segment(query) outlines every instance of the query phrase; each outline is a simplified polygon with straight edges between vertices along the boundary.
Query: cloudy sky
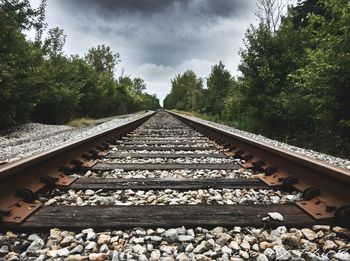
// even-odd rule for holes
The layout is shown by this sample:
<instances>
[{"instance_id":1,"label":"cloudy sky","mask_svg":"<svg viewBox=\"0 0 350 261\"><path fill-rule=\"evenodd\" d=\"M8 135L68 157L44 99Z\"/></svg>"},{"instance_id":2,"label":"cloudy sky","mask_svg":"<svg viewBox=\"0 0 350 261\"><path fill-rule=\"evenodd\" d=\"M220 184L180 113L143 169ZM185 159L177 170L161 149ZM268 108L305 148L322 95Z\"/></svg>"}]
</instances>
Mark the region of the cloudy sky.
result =
<instances>
[{"instance_id":1,"label":"cloudy sky","mask_svg":"<svg viewBox=\"0 0 350 261\"><path fill-rule=\"evenodd\" d=\"M99 44L104 44L110 46L114 52L119 52L122 61L117 67L117 76L124 70L126 74L145 79L147 83L147 92L156 94L162 100L170 89L170 79L188 69L192 69L203 78L209 74L211 66L221 60L234 75L236 75L239 61L238 51L243 45L244 34L250 23L257 24L254 14L255 6L255 0L48 0L46 16L49 27L58 27L63 28L67 37L65 48L65 53L84 55L88 49ZM32 6L37 7L41 0L31 0Z\"/></svg>"}]
</instances>

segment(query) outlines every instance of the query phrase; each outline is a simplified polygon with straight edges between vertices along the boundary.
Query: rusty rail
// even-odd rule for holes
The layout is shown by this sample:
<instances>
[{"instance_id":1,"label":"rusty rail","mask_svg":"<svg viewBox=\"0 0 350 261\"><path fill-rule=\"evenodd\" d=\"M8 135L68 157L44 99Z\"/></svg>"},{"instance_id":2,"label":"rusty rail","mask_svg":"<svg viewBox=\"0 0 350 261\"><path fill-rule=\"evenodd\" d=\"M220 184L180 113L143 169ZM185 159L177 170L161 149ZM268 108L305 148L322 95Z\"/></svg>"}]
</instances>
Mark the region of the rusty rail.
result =
<instances>
[{"instance_id":1,"label":"rusty rail","mask_svg":"<svg viewBox=\"0 0 350 261\"><path fill-rule=\"evenodd\" d=\"M138 119L117 127L106 130L98 134L89 136L89 137L65 144L57 148L51 149L0 167L0 221L8 223L20 223L40 207L42 203L35 201L36 195L43 190L58 186L69 186L75 179L67 175L86 166L90 166L95 158L104 155L104 150L109 148L112 144L116 144L116 139L120 138L140 125L152 116L155 113L150 113Z\"/></svg>"},{"instance_id":2,"label":"rusty rail","mask_svg":"<svg viewBox=\"0 0 350 261\"><path fill-rule=\"evenodd\" d=\"M238 134L234 134L218 128L189 118L183 115L173 112L167 111L186 124L206 135L212 138L229 150L228 154L235 157L245 159L247 163L243 167L253 169L262 173L260 179L270 186L282 186L286 189L295 189L303 193L304 200L297 205L316 219L329 219L336 218L337 222L345 226L349 226L350 222L350 172L344 169L339 168L320 161L285 150L277 147L253 140Z\"/></svg>"}]
</instances>

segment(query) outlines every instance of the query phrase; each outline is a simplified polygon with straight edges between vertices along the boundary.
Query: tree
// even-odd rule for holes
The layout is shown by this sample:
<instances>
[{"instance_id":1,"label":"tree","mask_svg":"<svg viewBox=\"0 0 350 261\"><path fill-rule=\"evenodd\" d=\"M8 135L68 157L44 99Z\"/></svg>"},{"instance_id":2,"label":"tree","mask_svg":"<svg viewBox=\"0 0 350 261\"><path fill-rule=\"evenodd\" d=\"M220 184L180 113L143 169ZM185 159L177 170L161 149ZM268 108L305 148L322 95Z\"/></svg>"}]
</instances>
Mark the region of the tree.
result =
<instances>
[{"instance_id":1,"label":"tree","mask_svg":"<svg viewBox=\"0 0 350 261\"><path fill-rule=\"evenodd\" d=\"M229 71L225 68L224 64L220 61L219 64L212 66L211 70L211 74L209 76L207 80L207 86L208 90L206 93L204 111L212 115L222 115L224 108L224 102L223 102L227 95L233 83L233 79Z\"/></svg>"},{"instance_id":2,"label":"tree","mask_svg":"<svg viewBox=\"0 0 350 261\"><path fill-rule=\"evenodd\" d=\"M36 91L36 83L38 76L38 66L41 61L41 51L32 44L26 40L22 30L31 28L35 19L35 11L30 6L28 1L11 0L13 1L2 1L0 4L0 83L0 128L5 128L28 120L32 109L35 103Z\"/></svg>"},{"instance_id":3,"label":"tree","mask_svg":"<svg viewBox=\"0 0 350 261\"><path fill-rule=\"evenodd\" d=\"M47 4L47 0L42 0L41 3L36 11L36 14L38 18L36 22L34 23L34 27L36 31L35 40L35 44L39 47L41 47L42 43L42 36L44 32L47 27L47 23L45 21L45 12Z\"/></svg>"},{"instance_id":4,"label":"tree","mask_svg":"<svg viewBox=\"0 0 350 261\"><path fill-rule=\"evenodd\" d=\"M202 79L198 77L192 70L187 70L182 74L176 75L174 79L171 80L171 84L172 86L170 94L165 98L164 103L164 107L170 109L174 108L180 110L186 110L199 111L200 107L200 101L202 97L203 89L203 83Z\"/></svg>"},{"instance_id":5,"label":"tree","mask_svg":"<svg viewBox=\"0 0 350 261\"><path fill-rule=\"evenodd\" d=\"M42 48L44 53L53 58L63 54L63 49L66 39L66 35L64 35L64 30L57 27L54 28L50 29L48 32L48 36L45 40Z\"/></svg>"},{"instance_id":6,"label":"tree","mask_svg":"<svg viewBox=\"0 0 350 261\"><path fill-rule=\"evenodd\" d=\"M255 14L259 19L261 24L265 24L270 31L274 33L276 32L281 20L282 14L282 12L285 7L283 0L257 0L256 4L257 8L256 12L255 10Z\"/></svg>"},{"instance_id":7,"label":"tree","mask_svg":"<svg viewBox=\"0 0 350 261\"><path fill-rule=\"evenodd\" d=\"M314 117L314 122L313 135L324 144L324 149L329 153L334 146L334 142L338 149L337 153L341 155L350 155L350 99L350 39L349 35L350 29L350 6L348 1L344 0L331 1L329 0L324 0L319 2L323 5L324 11L307 15L309 20L305 28L311 36L312 44L317 47L307 50L306 64L298 69L291 77L304 100L312 106L310 112Z\"/></svg>"},{"instance_id":8,"label":"tree","mask_svg":"<svg viewBox=\"0 0 350 261\"><path fill-rule=\"evenodd\" d=\"M94 67L97 72L102 73L113 73L114 68L120 61L120 57L119 53L114 54L111 50L110 47L103 45L102 46L98 45L97 48L93 48L89 49L88 53L85 57L85 58L90 65Z\"/></svg>"},{"instance_id":9,"label":"tree","mask_svg":"<svg viewBox=\"0 0 350 261\"><path fill-rule=\"evenodd\" d=\"M132 84L136 93L142 93L146 88L146 84L144 80L140 78L134 78L133 80L133 84Z\"/></svg>"}]
</instances>

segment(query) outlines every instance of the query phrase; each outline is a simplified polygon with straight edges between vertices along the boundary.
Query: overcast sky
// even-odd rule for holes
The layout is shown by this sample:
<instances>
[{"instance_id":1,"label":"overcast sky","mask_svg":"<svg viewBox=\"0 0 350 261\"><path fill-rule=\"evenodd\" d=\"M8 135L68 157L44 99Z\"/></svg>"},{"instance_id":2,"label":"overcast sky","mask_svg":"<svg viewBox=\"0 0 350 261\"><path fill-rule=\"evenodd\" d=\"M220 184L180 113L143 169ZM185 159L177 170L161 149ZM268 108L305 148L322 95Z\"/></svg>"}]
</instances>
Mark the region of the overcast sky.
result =
<instances>
[{"instance_id":1,"label":"overcast sky","mask_svg":"<svg viewBox=\"0 0 350 261\"><path fill-rule=\"evenodd\" d=\"M156 94L162 100L170 89L170 79L179 73L183 73L187 69L193 69L199 76L204 77L210 73L211 66L222 60L233 75L237 75L237 67L240 58L238 54L239 48L243 46L243 37L250 23L257 24L254 14L255 6L255 0L48 0L46 15L49 28L58 26L63 29L67 37L64 49L66 53L84 55L89 48L102 44L110 46L114 52L119 52L122 62L118 64L116 74L119 75L124 70L126 74L145 79L147 83L147 92ZM31 0L32 6L37 7L41 0Z\"/></svg>"}]
</instances>

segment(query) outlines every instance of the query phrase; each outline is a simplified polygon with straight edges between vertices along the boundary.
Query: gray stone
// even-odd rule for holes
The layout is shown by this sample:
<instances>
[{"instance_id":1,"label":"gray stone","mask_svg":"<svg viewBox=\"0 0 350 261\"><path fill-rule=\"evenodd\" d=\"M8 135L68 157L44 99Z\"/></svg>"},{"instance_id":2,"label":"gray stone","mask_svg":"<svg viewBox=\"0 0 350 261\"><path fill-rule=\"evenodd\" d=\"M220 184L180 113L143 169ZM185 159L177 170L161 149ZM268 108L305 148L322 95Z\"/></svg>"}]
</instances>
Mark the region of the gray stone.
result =
<instances>
[{"instance_id":1,"label":"gray stone","mask_svg":"<svg viewBox=\"0 0 350 261\"><path fill-rule=\"evenodd\" d=\"M77 246L73 248L70 252L70 254L78 254L82 253L84 249L82 245L77 245Z\"/></svg>"},{"instance_id":2,"label":"gray stone","mask_svg":"<svg viewBox=\"0 0 350 261\"><path fill-rule=\"evenodd\" d=\"M99 250L99 252L103 253L107 253L109 250L109 248L107 244L103 244L103 246L102 244Z\"/></svg>"},{"instance_id":3,"label":"gray stone","mask_svg":"<svg viewBox=\"0 0 350 261\"><path fill-rule=\"evenodd\" d=\"M273 259L275 255L275 251L274 250L270 248L267 248L265 249L263 254L269 258L269 259Z\"/></svg>"},{"instance_id":4,"label":"gray stone","mask_svg":"<svg viewBox=\"0 0 350 261\"><path fill-rule=\"evenodd\" d=\"M40 239L40 237L36 234L32 234L28 236L28 240L33 242L34 241L38 239Z\"/></svg>"},{"instance_id":5,"label":"gray stone","mask_svg":"<svg viewBox=\"0 0 350 261\"><path fill-rule=\"evenodd\" d=\"M113 252L112 250L110 257L111 255L111 261L119 261L120 260L119 257L119 252L115 250Z\"/></svg>"},{"instance_id":6,"label":"gray stone","mask_svg":"<svg viewBox=\"0 0 350 261\"><path fill-rule=\"evenodd\" d=\"M178 238L179 241L182 242L190 242L194 241L194 237L190 235L179 235Z\"/></svg>"},{"instance_id":7,"label":"gray stone","mask_svg":"<svg viewBox=\"0 0 350 261\"><path fill-rule=\"evenodd\" d=\"M60 241L60 245L64 247L68 246L75 241L75 238L72 236L68 236L64 238L63 238L61 242Z\"/></svg>"},{"instance_id":8,"label":"gray stone","mask_svg":"<svg viewBox=\"0 0 350 261\"><path fill-rule=\"evenodd\" d=\"M197 254L201 254L207 251L211 246L211 244L206 241L203 241L193 249L193 253Z\"/></svg>"},{"instance_id":9,"label":"gray stone","mask_svg":"<svg viewBox=\"0 0 350 261\"><path fill-rule=\"evenodd\" d=\"M287 234L282 235L282 240L283 244L293 247L298 247L300 244L300 238L294 234L289 233L285 233Z\"/></svg>"},{"instance_id":10,"label":"gray stone","mask_svg":"<svg viewBox=\"0 0 350 261\"><path fill-rule=\"evenodd\" d=\"M9 251L9 249L7 245L3 245L0 249L0 254L7 254Z\"/></svg>"},{"instance_id":11,"label":"gray stone","mask_svg":"<svg viewBox=\"0 0 350 261\"><path fill-rule=\"evenodd\" d=\"M167 230L162 234L165 239L169 242L174 242L178 241L178 234L177 229L169 229Z\"/></svg>"},{"instance_id":12,"label":"gray stone","mask_svg":"<svg viewBox=\"0 0 350 261\"><path fill-rule=\"evenodd\" d=\"M163 238L159 236L150 236L149 238L151 241L158 242L162 241Z\"/></svg>"},{"instance_id":13,"label":"gray stone","mask_svg":"<svg viewBox=\"0 0 350 261\"><path fill-rule=\"evenodd\" d=\"M179 236L180 235L185 235L187 231L186 231L185 227L181 227L176 229Z\"/></svg>"},{"instance_id":14,"label":"gray stone","mask_svg":"<svg viewBox=\"0 0 350 261\"><path fill-rule=\"evenodd\" d=\"M212 232L213 235L218 236L222 233L224 232L224 228L222 227L217 227L213 229Z\"/></svg>"},{"instance_id":15,"label":"gray stone","mask_svg":"<svg viewBox=\"0 0 350 261\"><path fill-rule=\"evenodd\" d=\"M44 241L40 238L35 239L32 243L31 243L27 249L27 252L36 252L34 251L41 250L44 246Z\"/></svg>"},{"instance_id":16,"label":"gray stone","mask_svg":"<svg viewBox=\"0 0 350 261\"><path fill-rule=\"evenodd\" d=\"M276 258L278 260L289 260L291 256L291 254L281 245L275 245L273 248L275 252Z\"/></svg>"}]
</instances>

